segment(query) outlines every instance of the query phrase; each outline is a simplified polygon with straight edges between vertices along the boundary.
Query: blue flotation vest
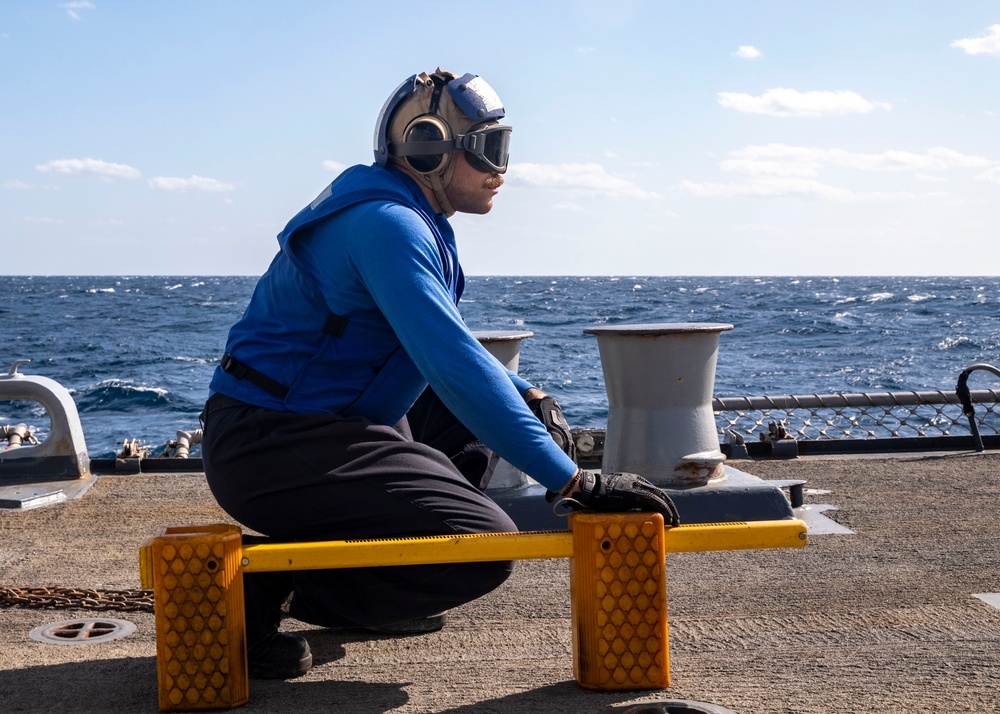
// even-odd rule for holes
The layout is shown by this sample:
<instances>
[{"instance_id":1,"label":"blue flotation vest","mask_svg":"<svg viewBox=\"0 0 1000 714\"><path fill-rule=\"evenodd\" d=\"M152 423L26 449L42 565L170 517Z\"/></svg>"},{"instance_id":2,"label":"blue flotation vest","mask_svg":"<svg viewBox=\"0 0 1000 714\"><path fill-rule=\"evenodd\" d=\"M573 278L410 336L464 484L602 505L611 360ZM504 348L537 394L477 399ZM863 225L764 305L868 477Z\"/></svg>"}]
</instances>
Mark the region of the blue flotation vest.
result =
<instances>
[{"instance_id":1,"label":"blue flotation vest","mask_svg":"<svg viewBox=\"0 0 1000 714\"><path fill-rule=\"evenodd\" d=\"M377 201L398 203L411 209L422 218L438 247L448 291L457 306L465 284L453 240L446 240L436 218L417 183L400 172L376 166L355 166L342 173L314 201L299 212L278 236L280 250L258 282L244 315L231 329L222 362L214 375L209 388L245 402L281 411L305 413L337 413L346 416L363 416L377 423L393 424L403 416L427 384L383 317L370 312L331 313L313 266L302 256L295 239L311 227L363 202Z\"/></svg>"}]
</instances>

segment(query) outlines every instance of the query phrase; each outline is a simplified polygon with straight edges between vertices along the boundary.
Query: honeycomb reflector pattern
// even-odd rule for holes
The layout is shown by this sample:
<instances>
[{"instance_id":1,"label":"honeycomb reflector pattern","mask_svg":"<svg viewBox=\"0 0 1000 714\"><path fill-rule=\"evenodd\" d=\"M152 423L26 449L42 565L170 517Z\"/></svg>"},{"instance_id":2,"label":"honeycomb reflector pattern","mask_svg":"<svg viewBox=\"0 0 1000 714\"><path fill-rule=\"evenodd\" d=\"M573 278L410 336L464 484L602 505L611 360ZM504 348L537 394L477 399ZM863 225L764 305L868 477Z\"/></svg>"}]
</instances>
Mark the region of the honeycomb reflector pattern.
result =
<instances>
[{"instance_id":1,"label":"honeycomb reflector pattern","mask_svg":"<svg viewBox=\"0 0 1000 714\"><path fill-rule=\"evenodd\" d=\"M662 515L647 513L607 514L577 513L570 516L574 547L571 569L574 674L581 687L605 691L666 688L669 684L669 667L663 525Z\"/></svg>"},{"instance_id":2,"label":"honeycomb reflector pattern","mask_svg":"<svg viewBox=\"0 0 1000 714\"><path fill-rule=\"evenodd\" d=\"M248 702L248 688L241 555L241 533L239 527L224 525L160 528L150 544L150 565L153 571L159 695L159 706L162 711L184 711L233 708Z\"/></svg>"}]
</instances>

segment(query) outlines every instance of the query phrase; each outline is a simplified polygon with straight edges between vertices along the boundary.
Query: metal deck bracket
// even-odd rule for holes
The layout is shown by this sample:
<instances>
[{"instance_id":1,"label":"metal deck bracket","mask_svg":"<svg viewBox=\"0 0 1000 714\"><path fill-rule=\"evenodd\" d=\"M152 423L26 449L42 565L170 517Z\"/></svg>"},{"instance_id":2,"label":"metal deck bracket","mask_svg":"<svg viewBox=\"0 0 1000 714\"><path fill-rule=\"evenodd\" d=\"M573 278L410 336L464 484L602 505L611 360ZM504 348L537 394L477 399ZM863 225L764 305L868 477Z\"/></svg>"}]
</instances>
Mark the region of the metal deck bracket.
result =
<instances>
[{"instance_id":1,"label":"metal deck bracket","mask_svg":"<svg viewBox=\"0 0 1000 714\"><path fill-rule=\"evenodd\" d=\"M22 444L20 439L0 448L0 508L29 509L82 495L93 482L90 471L90 462L76 406L68 390L53 380L42 376L21 374L17 368L29 360L19 360L14 362L8 373L0 376L0 401L26 400L40 403L46 410L50 424L49 435L40 444Z\"/></svg>"},{"instance_id":2,"label":"metal deck bracket","mask_svg":"<svg viewBox=\"0 0 1000 714\"><path fill-rule=\"evenodd\" d=\"M48 436L41 444L10 447L0 450L0 479L12 476L29 476L39 481L49 479L75 479L89 476L89 458L76 406L68 390L53 380L43 376L22 374L17 371L19 366L28 360L15 361L7 375L0 375L0 401L28 400L40 403L46 410L50 423L50 431Z\"/></svg>"}]
</instances>

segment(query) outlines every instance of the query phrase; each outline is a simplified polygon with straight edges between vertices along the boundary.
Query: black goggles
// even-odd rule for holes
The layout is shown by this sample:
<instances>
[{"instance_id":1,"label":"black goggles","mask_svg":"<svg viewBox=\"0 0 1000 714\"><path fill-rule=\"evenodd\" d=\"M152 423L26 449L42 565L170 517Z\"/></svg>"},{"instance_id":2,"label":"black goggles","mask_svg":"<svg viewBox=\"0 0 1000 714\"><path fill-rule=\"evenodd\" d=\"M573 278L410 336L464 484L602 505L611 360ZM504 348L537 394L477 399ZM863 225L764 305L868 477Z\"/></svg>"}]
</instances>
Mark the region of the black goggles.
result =
<instances>
[{"instance_id":1,"label":"black goggles","mask_svg":"<svg viewBox=\"0 0 1000 714\"><path fill-rule=\"evenodd\" d=\"M400 144L394 144L389 147L389 154L399 157L432 155L465 150L470 166L484 173L506 173L509 154L510 137L512 126L493 124L456 136L452 139L431 141L411 141Z\"/></svg>"},{"instance_id":2,"label":"black goggles","mask_svg":"<svg viewBox=\"0 0 1000 714\"><path fill-rule=\"evenodd\" d=\"M507 168L512 127L504 125L493 125L455 137L457 142L461 141L461 148L466 151L468 161L473 168L485 173L505 173Z\"/></svg>"}]
</instances>

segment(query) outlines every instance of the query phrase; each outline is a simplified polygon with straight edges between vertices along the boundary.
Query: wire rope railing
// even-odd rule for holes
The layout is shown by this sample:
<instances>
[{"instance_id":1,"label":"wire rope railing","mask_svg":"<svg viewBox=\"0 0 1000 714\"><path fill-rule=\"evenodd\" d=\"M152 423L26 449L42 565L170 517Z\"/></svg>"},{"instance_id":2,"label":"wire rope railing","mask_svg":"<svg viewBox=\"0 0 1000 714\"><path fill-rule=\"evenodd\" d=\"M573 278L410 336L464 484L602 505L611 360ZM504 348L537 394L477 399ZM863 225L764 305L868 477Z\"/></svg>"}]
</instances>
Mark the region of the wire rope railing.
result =
<instances>
[{"instance_id":1,"label":"wire rope railing","mask_svg":"<svg viewBox=\"0 0 1000 714\"><path fill-rule=\"evenodd\" d=\"M953 392L938 391L799 395L715 398L712 404L720 434L733 434L755 440L774 431L770 424L780 424L787 437L806 440L831 439L869 439L969 435L971 430L959 396ZM993 390L975 390L970 392L972 403L978 407L974 419L981 433L1000 434L1000 392Z\"/></svg>"}]
</instances>

